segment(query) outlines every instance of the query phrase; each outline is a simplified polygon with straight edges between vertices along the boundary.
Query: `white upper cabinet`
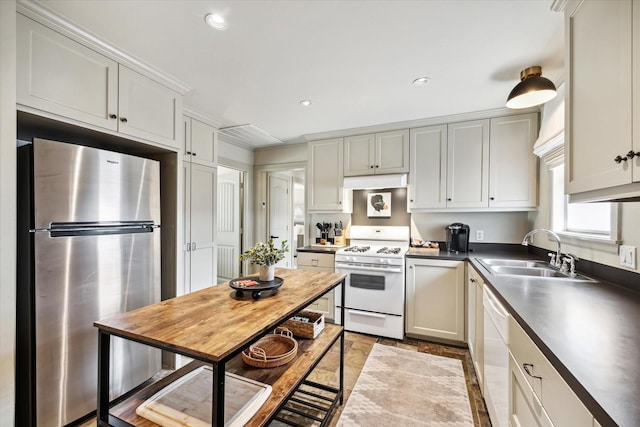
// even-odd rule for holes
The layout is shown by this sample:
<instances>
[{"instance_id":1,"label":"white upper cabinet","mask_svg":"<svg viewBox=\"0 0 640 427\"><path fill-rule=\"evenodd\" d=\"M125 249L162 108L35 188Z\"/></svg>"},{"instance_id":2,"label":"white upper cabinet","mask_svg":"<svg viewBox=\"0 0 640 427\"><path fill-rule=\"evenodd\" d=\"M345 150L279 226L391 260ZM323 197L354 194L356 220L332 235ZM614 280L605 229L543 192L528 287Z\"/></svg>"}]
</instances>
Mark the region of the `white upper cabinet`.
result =
<instances>
[{"instance_id":1,"label":"white upper cabinet","mask_svg":"<svg viewBox=\"0 0 640 427\"><path fill-rule=\"evenodd\" d=\"M447 208L479 208L488 206L489 172L489 119L475 121L455 123L448 126L447 166Z\"/></svg>"},{"instance_id":2,"label":"white upper cabinet","mask_svg":"<svg viewBox=\"0 0 640 427\"><path fill-rule=\"evenodd\" d=\"M343 160L344 138L336 138L322 141L310 142L308 146L308 155L309 205L308 210L319 212L348 212L350 208L350 200L346 200L344 188Z\"/></svg>"},{"instance_id":3,"label":"white upper cabinet","mask_svg":"<svg viewBox=\"0 0 640 427\"><path fill-rule=\"evenodd\" d=\"M531 150L538 133L538 117L537 112L511 116L410 129L410 167L408 207L410 211L469 211L496 210L502 211L535 209L537 204L537 159Z\"/></svg>"},{"instance_id":4,"label":"white upper cabinet","mask_svg":"<svg viewBox=\"0 0 640 427\"><path fill-rule=\"evenodd\" d=\"M612 199L633 192L640 196L640 185L631 183L640 182L640 69L640 9L640 1L634 0L614 1L570 1L565 11L567 82L565 135L565 190L569 194L585 193L572 200L603 200Z\"/></svg>"},{"instance_id":5,"label":"white upper cabinet","mask_svg":"<svg viewBox=\"0 0 640 427\"><path fill-rule=\"evenodd\" d=\"M17 84L16 93L18 105L31 108L36 113L52 114L67 119L169 146L179 149L182 143L182 96L176 92L59 33L48 28L22 15L17 13Z\"/></svg>"},{"instance_id":6,"label":"white upper cabinet","mask_svg":"<svg viewBox=\"0 0 640 427\"><path fill-rule=\"evenodd\" d=\"M344 176L354 176L396 173L405 173L409 171L409 130L399 130L373 134L353 136L344 138Z\"/></svg>"},{"instance_id":7,"label":"white upper cabinet","mask_svg":"<svg viewBox=\"0 0 640 427\"><path fill-rule=\"evenodd\" d=\"M125 134L161 143L175 147L181 147L182 96L170 89L120 64L119 69L119 131Z\"/></svg>"},{"instance_id":8,"label":"white upper cabinet","mask_svg":"<svg viewBox=\"0 0 640 427\"><path fill-rule=\"evenodd\" d=\"M62 116L74 118L79 121L116 131L118 127L117 115L118 111L118 63L54 31L49 29L22 15L17 13L17 103Z\"/></svg>"},{"instance_id":9,"label":"white upper cabinet","mask_svg":"<svg viewBox=\"0 0 640 427\"><path fill-rule=\"evenodd\" d=\"M439 125L413 129L410 132L410 155L411 163L409 179L409 209L446 208L447 147L447 125Z\"/></svg>"},{"instance_id":10,"label":"white upper cabinet","mask_svg":"<svg viewBox=\"0 0 640 427\"><path fill-rule=\"evenodd\" d=\"M217 129L212 126L190 117L184 116L184 150L185 158L194 163L201 164L205 166L215 167L217 163Z\"/></svg>"},{"instance_id":11,"label":"white upper cabinet","mask_svg":"<svg viewBox=\"0 0 640 427\"><path fill-rule=\"evenodd\" d=\"M527 114L491 119L490 124L489 185L489 207L504 208L535 208L537 204L537 157L533 153L533 146L538 134L538 113Z\"/></svg>"}]
</instances>

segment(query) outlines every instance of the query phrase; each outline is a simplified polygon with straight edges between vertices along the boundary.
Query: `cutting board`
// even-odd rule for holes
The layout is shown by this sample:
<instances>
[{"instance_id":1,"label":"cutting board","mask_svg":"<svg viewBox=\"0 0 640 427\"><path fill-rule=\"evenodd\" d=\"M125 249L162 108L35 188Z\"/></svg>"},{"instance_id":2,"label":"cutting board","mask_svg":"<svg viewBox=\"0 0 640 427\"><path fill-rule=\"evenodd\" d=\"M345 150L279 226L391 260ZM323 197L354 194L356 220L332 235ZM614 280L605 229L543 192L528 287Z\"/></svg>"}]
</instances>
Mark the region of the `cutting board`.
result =
<instances>
[{"instance_id":1,"label":"cutting board","mask_svg":"<svg viewBox=\"0 0 640 427\"><path fill-rule=\"evenodd\" d=\"M148 399L135 410L138 415L164 427L203 427L210 426L212 399L212 370L210 366L202 366L172 383ZM242 426L253 416L266 400L271 393L271 386L230 373L226 373L225 380L225 427L237 427Z\"/></svg>"}]
</instances>

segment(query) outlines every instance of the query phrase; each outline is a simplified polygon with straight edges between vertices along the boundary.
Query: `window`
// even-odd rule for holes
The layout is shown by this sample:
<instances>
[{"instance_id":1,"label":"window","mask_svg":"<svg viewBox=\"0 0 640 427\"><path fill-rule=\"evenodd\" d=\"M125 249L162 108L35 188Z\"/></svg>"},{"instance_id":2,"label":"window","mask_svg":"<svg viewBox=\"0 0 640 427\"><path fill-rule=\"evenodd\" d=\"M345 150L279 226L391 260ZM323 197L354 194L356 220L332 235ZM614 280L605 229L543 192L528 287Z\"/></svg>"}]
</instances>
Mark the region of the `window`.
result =
<instances>
[{"instance_id":1,"label":"window","mask_svg":"<svg viewBox=\"0 0 640 427\"><path fill-rule=\"evenodd\" d=\"M554 232L570 234L580 238L592 238L590 239L617 241L618 236L617 223L617 203L568 203L568 199L564 192L564 163L552 168L552 213L551 224Z\"/></svg>"}]
</instances>

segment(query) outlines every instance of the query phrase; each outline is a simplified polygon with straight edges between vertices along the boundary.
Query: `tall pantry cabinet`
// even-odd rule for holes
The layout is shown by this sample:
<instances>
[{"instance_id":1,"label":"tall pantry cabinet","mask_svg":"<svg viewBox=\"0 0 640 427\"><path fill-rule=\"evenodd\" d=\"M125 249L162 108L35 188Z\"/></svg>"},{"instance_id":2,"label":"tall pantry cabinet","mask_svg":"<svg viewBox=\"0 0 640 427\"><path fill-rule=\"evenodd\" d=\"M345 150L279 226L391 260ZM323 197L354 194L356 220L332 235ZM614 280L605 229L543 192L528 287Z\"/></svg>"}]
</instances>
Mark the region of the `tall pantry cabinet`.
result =
<instances>
[{"instance_id":1,"label":"tall pantry cabinet","mask_svg":"<svg viewBox=\"0 0 640 427\"><path fill-rule=\"evenodd\" d=\"M190 293L217 284L216 227L216 187L217 183L216 152L217 129L193 118L185 116L184 122L185 136L185 154L183 159L184 187L183 234L184 274L184 293Z\"/></svg>"}]
</instances>

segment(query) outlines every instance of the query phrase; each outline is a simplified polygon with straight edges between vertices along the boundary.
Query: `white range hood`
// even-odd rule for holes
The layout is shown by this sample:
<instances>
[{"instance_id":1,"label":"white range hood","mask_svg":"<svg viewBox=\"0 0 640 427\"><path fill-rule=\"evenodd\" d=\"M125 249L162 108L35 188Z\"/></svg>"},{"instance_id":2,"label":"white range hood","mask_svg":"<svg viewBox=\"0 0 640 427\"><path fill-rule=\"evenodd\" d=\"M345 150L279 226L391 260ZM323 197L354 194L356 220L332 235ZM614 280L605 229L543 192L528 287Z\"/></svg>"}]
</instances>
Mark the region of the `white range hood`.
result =
<instances>
[{"instance_id":1,"label":"white range hood","mask_svg":"<svg viewBox=\"0 0 640 427\"><path fill-rule=\"evenodd\" d=\"M383 175L374 175L362 176L344 177L344 189L372 189L395 188L407 187L407 174L387 174Z\"/></svg>"}]
</instances>

